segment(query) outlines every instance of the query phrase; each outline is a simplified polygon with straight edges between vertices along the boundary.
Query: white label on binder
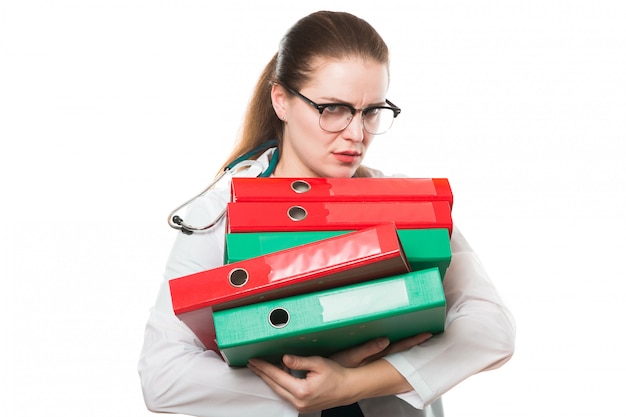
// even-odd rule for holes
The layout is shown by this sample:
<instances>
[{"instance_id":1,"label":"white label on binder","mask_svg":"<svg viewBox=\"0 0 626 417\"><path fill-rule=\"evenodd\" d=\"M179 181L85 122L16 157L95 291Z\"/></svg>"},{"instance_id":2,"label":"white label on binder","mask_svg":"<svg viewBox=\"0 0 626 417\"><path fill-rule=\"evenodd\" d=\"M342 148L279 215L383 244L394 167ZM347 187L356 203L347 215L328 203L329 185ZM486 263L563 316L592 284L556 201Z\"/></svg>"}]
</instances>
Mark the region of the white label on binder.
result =
<instances>
[{"instance_id":1,"label":"white label on binder","mask_svg":"<svg viewBox=\"0 0 626 417\"><path fill-rule=\"evenodd\" d=\"M398 280L372 284L359 288L353 288L327 295L320 296L319 300L323 309L322 316L324 322L328 322L353 318L385 311L409 305L409 299L406 287L403 280Z\"/></svg>"}]
</instances>

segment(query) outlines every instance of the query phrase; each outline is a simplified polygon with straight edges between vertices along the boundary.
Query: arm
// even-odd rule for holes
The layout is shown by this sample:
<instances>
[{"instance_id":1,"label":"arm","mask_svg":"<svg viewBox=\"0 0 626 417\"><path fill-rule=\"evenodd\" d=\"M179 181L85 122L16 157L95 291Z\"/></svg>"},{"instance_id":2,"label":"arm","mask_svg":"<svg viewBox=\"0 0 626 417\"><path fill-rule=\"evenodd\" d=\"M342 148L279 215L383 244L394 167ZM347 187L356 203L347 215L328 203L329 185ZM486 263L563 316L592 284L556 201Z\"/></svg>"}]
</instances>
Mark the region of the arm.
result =
<instances>
[{"instance_id":1,"label":"arm","mask_svg":"<svg viewBox=\"0 0 626 417\"><path fill-rule=\"evenodd\" d=\"M263 415L294 417L298 414L293 407L282 400L260 379L251 370L230 368L217 353L207 350L189 329L174 315L171 304L168 280L221 265L223 260L224 221L208 232L197 232L190 236L179 233L168 261L165 276L156 304L151 310L145 333L145 339L138 366L145 402L150 411L204 416ZM228 192L212 192L207 198L200 199L190 207L186 220L191 224L204 224L223 208L228 198Z\"/></svg>"},{"instance_id":2,"label":"arm","mask_svg":"<svg viewBox=\"0 0 626 417\"><path fill-rule=\"evenodd\" d=\"M503 303L478 258L460 232L455 227L452 237L452 261L443 281L448 306L445 332L435 336L423 344L407 351L390 355L384 358L398 370L413 387L411 391L398 396L417 408L422 408L468 377L482 371L498 368L510 359L514 352L515 324L512 315Z\"/></svg>"}]
</instances>

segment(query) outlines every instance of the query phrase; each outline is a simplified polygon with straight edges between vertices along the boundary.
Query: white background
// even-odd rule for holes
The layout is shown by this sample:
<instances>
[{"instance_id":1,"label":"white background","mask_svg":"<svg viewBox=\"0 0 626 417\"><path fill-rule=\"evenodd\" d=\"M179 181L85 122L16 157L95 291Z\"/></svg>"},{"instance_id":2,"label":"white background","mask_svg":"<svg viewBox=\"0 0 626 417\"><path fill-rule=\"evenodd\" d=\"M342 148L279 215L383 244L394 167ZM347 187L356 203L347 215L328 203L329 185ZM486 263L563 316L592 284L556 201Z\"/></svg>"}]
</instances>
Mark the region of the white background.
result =
<instances>
[{"instance_id":1,"label":"white background","mask_svg":"<svg viewBox=\"0 0 626 417\"><path fill-rule=\"evenodd\" d=\"M284 32L301 16L322 8L353 12L371 22L386 40L392 53L392 84L388 97L404 110L390 133L376 140L365 162L389 173L399 172L415 177L449 177L455 194L454 218L473 245L518 321L517 354L504 368L470 378L445 396L447 416L623 416L623 299L624 167L622 145L626 136L626 3L618 1L448 1L442 2L282 1L243 2L102 0L14 1L0 1L0 174L2 201L0 229L1 319L0 410L6 416L146 416L136 371L144 324L158 288L166 258L175 234L164 222L170 210L205 187L230 149L252 88Z\"/></svg>"}]
</instances>

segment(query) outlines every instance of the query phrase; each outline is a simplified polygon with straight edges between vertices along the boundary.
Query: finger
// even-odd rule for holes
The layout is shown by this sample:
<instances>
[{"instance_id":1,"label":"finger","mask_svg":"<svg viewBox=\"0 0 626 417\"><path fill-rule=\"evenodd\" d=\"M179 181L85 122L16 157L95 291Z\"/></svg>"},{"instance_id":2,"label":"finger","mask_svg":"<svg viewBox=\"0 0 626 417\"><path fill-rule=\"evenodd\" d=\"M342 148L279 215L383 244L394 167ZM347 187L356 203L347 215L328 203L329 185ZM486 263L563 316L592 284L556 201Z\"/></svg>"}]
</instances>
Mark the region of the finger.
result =
<instances>
[{"instance_id":1,"label":"finger","mask_svg":"<svg viewBox=\"0 0 626 417\"><path fill-rule=\"evenodd\" d=\"M266 384L282 398L293 403L294 397L291 391L293 388L293 384L297 383L296 379L284 371L264 361L255 359L250 359L248 363L247 367L263 380Z\"/></svg>"},{"instance_id":2,"label":"finger","mask_svg":"<svg viewBox=\"0 0 626 417\"><path fill-rule=\"evenodd\" d=\"M258 359L250 359L248 363L248 367L270 385L278 385L283 387L293 383L295 378L289 374L290 373L268 362Z\"/></svg>"},{"instance_id":3,"label":"finger","mask_svg":"<svg viewBox=\"0 0 626 417\"><path fill-rule=\"evenodd\" d=\"M415 336L409 337L393 343L389 345L386 349L364 360L364 364L372 362L390 354L400 352L406 351L418 345L423 343L428 340L432 337L432 333L423 333Z\"/></svg>"},{"instance_id":4,"label":"finger","mask_svg":"<svg viewBox=\"0 0 626 417\"><path fill-rule=\"evenodd\" d=\"M407 350L413 347L423 343L428 340L433 336L431 333L422 333L396 342L390 345L388 349L395 351L393 352L403 351Z\"/></svg>"},{"instance_id":5,"label":"finger","mask_svg":"<svg viewBox=\"0 0 626 417\"><path fill-rule=\"evenodd\" d=\"M322 358L315 356L309 357L305 357L293 355L283 355L283 364L288 368L292 370L299 371L316 371L321 365Z\"/></svg>"},{"instance_id":6,"label":"finger","mask_svg":"<svg viewBox=\"0 0 626 417\"><path fill-rule=\"evenodd\" d=\"M382 351L389 346L389 339L385 337L372 340L360 345L339 352L331 356L331 359L345 367L358 367L368 358Z\"/></svg>"}]
</instances>

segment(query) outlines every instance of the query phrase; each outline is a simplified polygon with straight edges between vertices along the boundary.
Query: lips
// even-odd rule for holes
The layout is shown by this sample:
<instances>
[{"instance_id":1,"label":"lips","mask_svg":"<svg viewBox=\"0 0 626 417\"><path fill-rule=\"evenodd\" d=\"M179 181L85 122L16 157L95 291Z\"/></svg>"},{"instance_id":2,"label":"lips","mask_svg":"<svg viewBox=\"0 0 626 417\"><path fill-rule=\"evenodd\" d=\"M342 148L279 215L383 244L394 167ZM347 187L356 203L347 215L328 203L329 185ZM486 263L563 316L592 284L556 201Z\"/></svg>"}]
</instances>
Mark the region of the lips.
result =
<instances>
[{"instance_id":1,"label":"lips","mask_svg":"<svg viewBox=\"0 0 626 417\"><path fill-rule=\"evenodd\" d=\"M343 163L353 163L359 160L361 156L361 153L354 151L345 151L341 152L334 152L333 155L336 159Z\"/></svg>"}]
</instances>

